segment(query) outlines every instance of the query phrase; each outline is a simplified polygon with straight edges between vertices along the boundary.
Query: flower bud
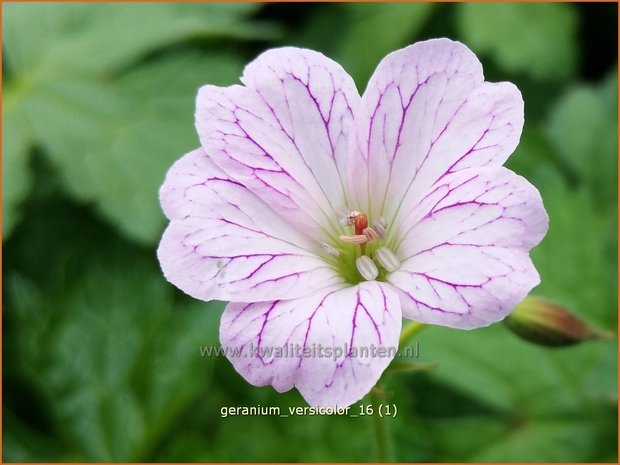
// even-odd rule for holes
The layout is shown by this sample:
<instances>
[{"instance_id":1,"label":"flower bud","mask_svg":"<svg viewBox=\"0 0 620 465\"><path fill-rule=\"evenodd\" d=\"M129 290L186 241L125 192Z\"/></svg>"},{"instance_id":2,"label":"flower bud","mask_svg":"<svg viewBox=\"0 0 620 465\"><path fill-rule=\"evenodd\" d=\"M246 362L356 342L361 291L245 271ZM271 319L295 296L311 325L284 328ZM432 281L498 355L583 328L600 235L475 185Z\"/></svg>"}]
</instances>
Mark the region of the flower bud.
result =
<instances>
[{"instance_id":1,"label":"flower bud","mask_svg":"<svg viewBox=\"0 0 620 465\"><path fill-rule=\"evenodd\" d=\"M588 340L610 337L611 333L606 333L592 327L563 307L557 304L540 297L529 296L519 304L508 317L504 320L508 327L517 335L523 339L541 345L552 347L559 347L573 345Z\"/></svg>"}]
</instances>

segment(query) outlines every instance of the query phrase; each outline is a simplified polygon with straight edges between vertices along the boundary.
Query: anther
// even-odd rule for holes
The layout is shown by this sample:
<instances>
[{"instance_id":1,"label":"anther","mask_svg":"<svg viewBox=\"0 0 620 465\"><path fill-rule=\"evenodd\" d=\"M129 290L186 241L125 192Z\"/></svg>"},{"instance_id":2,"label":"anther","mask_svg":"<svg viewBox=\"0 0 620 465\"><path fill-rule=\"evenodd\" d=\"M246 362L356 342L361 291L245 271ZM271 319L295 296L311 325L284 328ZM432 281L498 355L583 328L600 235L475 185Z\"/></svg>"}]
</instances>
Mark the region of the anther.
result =
<instances>
[{"instance_id":1,"label":"anther","mask_svg":"<svg viewBox=\"0 0 620 465\"><path fill-rule=\"evenodd\" d=\"M340 255L340 252L336 249L324 242L323 243L322 241L321 246L325 252L332 256L337 257Z\"/></svg>"},{"instance_id":2,"label":"anther","mask_svg":"<svg viewBox=\"0 0 620 465\"><path fill-rule=\"evenodd\" d=\"M355 244L365 244L368 240L368 239L365 235L361 234L362 235L343 235L339 236L340 240L341 240L348 243Z\"/></svg>"},{"instance_id":3,"label":"anther","mask_svg":"<svg viewBox=\"0 0 620 465\"><path fill-rule=\"evenodd\" d=\"M375 251L375 257L384 269L389 272L393 272L399 269L401 264L400 261L393 252L392 250L386 247L382 247Z\"/></svg>"},{"instance_id":4,"label":"anther","mask_svg":"<svg viewBox=\"0 0 620 465\"><path fill-rule=\"evenodd\" d=\"M363 255L356 259L356 266L360 274L367 280L374 280L378 275L378 271L377 267L373 261L366 255Z\"/></svg>"},{"instance_id":5,"label":"anther","mask_svg":"<svg viewBox=\"0 0 620 465\"><path fill-rule=\"evenodd\" d=\"M372 228L377 234L379 236L380 240L384 240L386 233L387 223L384 217L380 217L373 223Z\"/></svg>"},{"instance_id":6,"label":"anther","mask_svg":"<svg viewBox=\"0 0 620 465\"><path fill-rule=\"evenodd\" d=\"M377 241L381 239L377 232L372 228L366 228L363 230L363 234L367 237L369 243Z\"/></svg>"}]
</instances>

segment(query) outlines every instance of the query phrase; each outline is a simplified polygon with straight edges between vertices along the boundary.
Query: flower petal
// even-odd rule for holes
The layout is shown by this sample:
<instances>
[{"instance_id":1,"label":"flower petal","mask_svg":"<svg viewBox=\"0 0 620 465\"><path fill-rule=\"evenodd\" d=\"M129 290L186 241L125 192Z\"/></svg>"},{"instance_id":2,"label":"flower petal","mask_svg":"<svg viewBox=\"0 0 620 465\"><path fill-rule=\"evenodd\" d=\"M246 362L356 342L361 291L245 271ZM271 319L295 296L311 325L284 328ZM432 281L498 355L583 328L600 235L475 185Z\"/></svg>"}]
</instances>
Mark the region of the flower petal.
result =
<instances>
[{"instance_id":1,"label":"flower petal","mask_svg":"<svg viewBox=\"0 0 620 465\"><path fill-rule=\"evenodd\" d=\"M503 319L528 293L540 280L528 254L529 250L543 238L548 228L548 218L537 190L523 178L504 168L493 168L471 168L448 175L429 189L418 204L397 226L397 236L404 238L395 248L402 263L400 269L388 276L388 281L399 289L404 316L418 321L460 328L471 328L484 326Z\"/></svg>"},{"instance_id":2,"label":"flower petal","mask_svg":"<svg viewBox=\"0 0 620 465\"><path fill-rule=\"evenodd\" d=\"M290 226L263 201L239 183L231 179L212 162L201 148L188 154L173 165L160 192L162 206L171 223L164 234L158 250L158 256L163 272L167 279L189 295L202 300L214 299L231 301L266 300L300 297L341 281L320 254L326 255L319 246Z\"/></svg>"},{"instance_id":3,"label":"flower petal","mask_svg":"<svg viewBox=\"0 0 620 465\"><path fill-rule=\"evenodd\" d=\"M237 303L228 305L221 320L220 341L236 370L249 382L258 386L271 385L281 393L296 387L311 406L347 406L362 398L375 384L396 353L401 326L401 315L398 297L387 285L376 282L365 282L356 286L319 292L303 299L245 304Z\"/></svg>"},{"instance_id":4,"label":"flower petal","mask_svg":"<svg viewBox=\"0 0 620 465\"><path fill-rule=\"evenodd\" d=\"M484 83L481 64L473 53L463 44L445 39L435 39L418 43L390 54L381 62L371 79L356 116L356 137L352 139L351 186L357 201L353 206L374 216L383 215L392 224L401 206L412 202L444 174L470 167L502 165L518 144L523 124L523 101L517 88L509 83Z\"/></svg>"},{"instance_id":5,"label":"flower petal","mask_svg":"<svg viewBox=\"0 0 620 465\"><path fill-rule=\"evenodd\" d=\"M347 161L348 135L352 127L353 109L358 105L359 95L352 80L339 65L321 54L310 50L290 48L268 50L246 67L242 80L247 87L235 86L224 88L205 86L200 89L197 101L196 125L204 150L230 177L240 182L262 198L293 224L316 236L320 227L339 230L334 208L348 203L342 179Z\"/></svg>"}]
</instances>

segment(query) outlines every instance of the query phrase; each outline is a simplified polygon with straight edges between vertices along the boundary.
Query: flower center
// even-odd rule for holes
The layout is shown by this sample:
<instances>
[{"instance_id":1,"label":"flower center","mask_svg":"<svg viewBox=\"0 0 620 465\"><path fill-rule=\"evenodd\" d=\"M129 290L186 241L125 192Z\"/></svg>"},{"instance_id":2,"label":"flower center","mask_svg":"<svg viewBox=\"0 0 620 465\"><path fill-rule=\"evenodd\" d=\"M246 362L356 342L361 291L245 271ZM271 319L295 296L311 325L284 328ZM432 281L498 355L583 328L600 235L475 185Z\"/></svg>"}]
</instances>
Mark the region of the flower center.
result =
<instances>
[{"instance_id":1,"label":"flower center","mask_svg":"<svg viewBox=\"0 0 620 465\"><path fill-rule=\"evenodd\" d=\"M400 266L400 261L394 252L382 244L386 237L387 221L381 216L369 226L369 220L367 215L358 211L351 210L339 221L345 231L349 234L341 234L337 243L331 245L326 243L322 243L323 249L332 257L335 267L347 283L354 284L368 280L374 280L383 281L387 274L397 270Z\"/></svg>"}]
</instances>

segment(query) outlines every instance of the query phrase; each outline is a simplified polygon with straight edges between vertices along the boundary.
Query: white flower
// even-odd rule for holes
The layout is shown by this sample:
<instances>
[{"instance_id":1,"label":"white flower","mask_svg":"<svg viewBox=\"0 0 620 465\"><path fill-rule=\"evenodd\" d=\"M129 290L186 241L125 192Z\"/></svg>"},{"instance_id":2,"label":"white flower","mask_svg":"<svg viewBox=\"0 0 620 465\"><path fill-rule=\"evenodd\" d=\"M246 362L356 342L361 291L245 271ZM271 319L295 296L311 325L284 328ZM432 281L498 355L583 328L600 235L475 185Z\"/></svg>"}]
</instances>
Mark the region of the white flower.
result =
<instances>
[{"instance_id":1,"label":"white flower","mask_svg":"<svg viewBox=\"0 0 620 465\"><path fill-rule=\"evenodd\" d=\"M230 301L221 320L220 337L236 370L253 385L272 385L280 392L296 386L311 405L348 405L366 395L391 360L398 343L402 317L428 323L467 329L499 322L540 280L527 252L544 237L548 220L538 191L525 180L501 166L518 144L523 124L523 100L513 84L484 82L481 65L473 53L460 43L441 39L418 43L389 55L379 64L362 98L344 69L318 52L288 47L267 51L246 67L241 86L201 88L197 100L196 124L202 147L186 155L172 167L161 190L161 203L170 222L157 252L166 278L196 299ZM334 356L283 353L281 348L317 349L320 345ZM370 347L384 348L391 356L370 355ZM337 347L349 347L338 355Z\"/></svg>"}]
</instances>

